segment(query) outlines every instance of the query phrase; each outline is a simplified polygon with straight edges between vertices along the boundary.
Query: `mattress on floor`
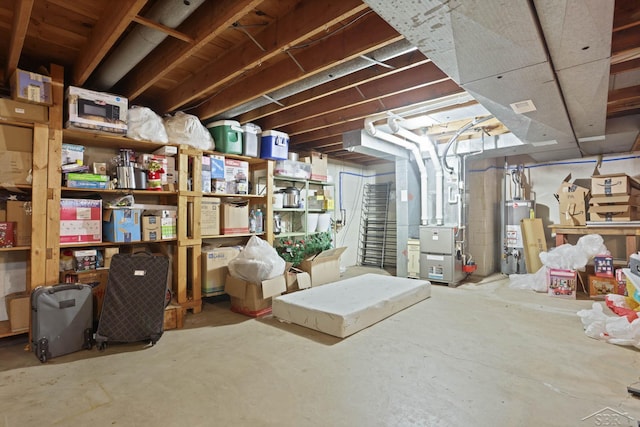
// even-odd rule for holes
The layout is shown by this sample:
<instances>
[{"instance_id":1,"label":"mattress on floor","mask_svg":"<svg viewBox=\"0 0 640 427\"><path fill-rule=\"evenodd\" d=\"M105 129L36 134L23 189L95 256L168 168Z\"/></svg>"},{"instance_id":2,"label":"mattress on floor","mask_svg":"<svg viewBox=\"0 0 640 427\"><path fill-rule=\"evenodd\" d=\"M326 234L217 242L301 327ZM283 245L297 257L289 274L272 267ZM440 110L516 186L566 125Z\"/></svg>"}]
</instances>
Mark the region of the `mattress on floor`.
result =
<instances>
[{"instance_id":1,"label":"mattress on floor","mask_svg":"<svg viewBox=\"0 0 640 427\"><path fill-rule=\"evenodd\" d=\"M273 314L276 318L326 333L337 337L344 338L376 323L418 302L430 297L431 285L429 281L394 277L376 274L366 274L274 298L272 306Z\"/></svg>"}]
</instances>

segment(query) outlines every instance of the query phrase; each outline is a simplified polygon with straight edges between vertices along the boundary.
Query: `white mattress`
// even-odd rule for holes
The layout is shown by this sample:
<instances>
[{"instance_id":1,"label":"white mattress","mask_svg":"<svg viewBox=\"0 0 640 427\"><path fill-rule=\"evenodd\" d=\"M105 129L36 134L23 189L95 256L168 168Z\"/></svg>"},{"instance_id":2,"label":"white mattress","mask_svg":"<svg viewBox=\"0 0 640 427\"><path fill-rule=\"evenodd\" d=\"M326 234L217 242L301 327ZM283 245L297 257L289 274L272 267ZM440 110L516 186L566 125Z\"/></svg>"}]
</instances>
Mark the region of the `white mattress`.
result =
<instances>
[{"instance_id":1,"label":"white mattress","mask_svg":"<svg viewBox=\"0 0 640 427\"><path fill-rule=\"evenodd\" d=\"M303 326L342 338L346 337L378 322L418 302L430 297L431 285L429 281L403 278L374 274L367 274L285 295L274 298L272 306L273 314L278 319Z\"/></svg>"}]
</instances>

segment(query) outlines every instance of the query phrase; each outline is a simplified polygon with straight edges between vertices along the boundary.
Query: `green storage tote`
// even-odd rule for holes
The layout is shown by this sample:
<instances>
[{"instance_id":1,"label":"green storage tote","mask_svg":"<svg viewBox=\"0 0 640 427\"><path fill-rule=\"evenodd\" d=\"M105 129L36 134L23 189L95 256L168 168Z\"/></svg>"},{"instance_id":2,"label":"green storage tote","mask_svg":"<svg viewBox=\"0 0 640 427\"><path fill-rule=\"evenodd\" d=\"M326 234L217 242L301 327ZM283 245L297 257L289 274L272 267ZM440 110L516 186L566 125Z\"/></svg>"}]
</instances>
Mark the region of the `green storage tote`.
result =
<instances>
[{"instance_id":1,"label":"green storage tote","mask_svg":"<svg viewBox=\"0 0 640 427\"><path fill-rule=\"evenodd\" d=\"M243 153L243 132L239 122L230 120L223 120L209 123L206 126L214 139L216 151L224 153L242 155Z\"/></svg>"}]
</instances>

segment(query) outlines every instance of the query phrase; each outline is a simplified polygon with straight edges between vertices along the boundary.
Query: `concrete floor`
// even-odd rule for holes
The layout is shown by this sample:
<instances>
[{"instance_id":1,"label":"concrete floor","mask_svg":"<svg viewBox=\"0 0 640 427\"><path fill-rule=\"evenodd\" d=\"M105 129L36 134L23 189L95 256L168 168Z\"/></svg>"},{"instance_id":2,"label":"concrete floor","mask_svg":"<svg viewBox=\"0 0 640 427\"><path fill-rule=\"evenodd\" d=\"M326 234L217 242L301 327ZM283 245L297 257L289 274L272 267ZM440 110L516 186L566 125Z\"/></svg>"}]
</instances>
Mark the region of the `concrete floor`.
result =
<instances>
[{"instance_id":1,"label":"concrete floor","mask_svg":"<svg viewBox=\"0 0 640 427\"><path fill-rule=\"evenodd\" d=\"M626 385L639 381L640 351L586 338L576 311L592 306L589 300L564 300L506 287L508 282L498 275L477 283L453 288L433 286L432 297L343 340L270 318L252 319L230 312L228 302L206 303L201 314L187 316L185 329L167 331L156 346L145 348L143 344L111 345L102 353L94 349L56 358L42 366L32 353L23 352L25 338L0 340L0 426L334 426L561 426L632 425L620 417L621 424L603 424L601 418L582 419L607 407L603 413L624 412L640 420L640 400L627 394Z\"/></svg>"}]
</instances>

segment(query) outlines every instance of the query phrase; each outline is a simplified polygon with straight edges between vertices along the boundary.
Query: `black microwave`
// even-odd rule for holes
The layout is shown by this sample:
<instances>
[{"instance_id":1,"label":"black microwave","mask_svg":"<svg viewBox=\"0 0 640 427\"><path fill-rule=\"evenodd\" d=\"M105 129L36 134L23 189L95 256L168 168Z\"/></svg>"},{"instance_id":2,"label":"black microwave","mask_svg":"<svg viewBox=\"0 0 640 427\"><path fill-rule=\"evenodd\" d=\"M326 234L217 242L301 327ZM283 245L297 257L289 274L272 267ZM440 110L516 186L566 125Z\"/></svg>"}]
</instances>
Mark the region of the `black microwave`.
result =
<instances>
[{"instance_id":1,"label":"black microwave","mask_svg":"<svg viewBox=\"0 0 640 427\"><path fill-rule=\"evenodd\" d=\"M120 106L108 104L101 102L79 98L78 101L78 117L85 117L89 116L100 117L106 122L114 122L120 119Z\"/></svg>"}]
</instances>

